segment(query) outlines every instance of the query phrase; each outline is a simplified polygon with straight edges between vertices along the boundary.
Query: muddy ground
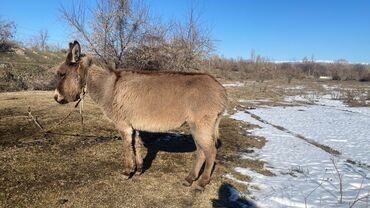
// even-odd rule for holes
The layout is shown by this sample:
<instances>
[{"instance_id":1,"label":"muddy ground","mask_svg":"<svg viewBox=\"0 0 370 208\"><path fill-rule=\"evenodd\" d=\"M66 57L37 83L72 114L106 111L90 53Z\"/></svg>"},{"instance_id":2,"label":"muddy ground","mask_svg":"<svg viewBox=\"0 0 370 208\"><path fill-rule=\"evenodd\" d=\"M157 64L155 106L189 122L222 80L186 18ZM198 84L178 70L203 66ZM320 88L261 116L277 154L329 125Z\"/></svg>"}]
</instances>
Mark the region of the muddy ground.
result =
<instances>
[{"instance_id":1,"label":"muddy ground","mask_svg":"<svg viewBox=\"0 0 370 208\"><path fill-rule=\"evenodd\" d=\"M235 166L244 166L268 174L263 168L263 163L259 161L247 160L240 160L239 155L251 147L261 148L264 144L264 139L249 136L246 131L254 127L226 117L221 121L221 146L218 153L216 166L210 183L203 192L198 192L192 187L184 187L182 183L192 165L194 157L195 146L186 126L169 133L146 133L142 134L146 151L144 165L145 172L139 176L135 176L128 180L122 179L123 157L122 141L112 125L103 115L100 110L89 98L85 99L83 112L84 122L82 126L78 109L74 109L73 104L59 105L52 98L52 92L42 91L24 91L26 92L0 93L0 207L163 207L230 207L235 206L234 202L229 201L229 186L243 192L247 192L246 187L223 177L224 173L230 173L242 180L249 179L233 171ZM44 133L28 115L29 106L33 115L45 130L52 128L51 133ZM72 115L56 126L70 111ZM240 198L239 202L249 204L247 200Z\"/></svg>"}]
</instances>

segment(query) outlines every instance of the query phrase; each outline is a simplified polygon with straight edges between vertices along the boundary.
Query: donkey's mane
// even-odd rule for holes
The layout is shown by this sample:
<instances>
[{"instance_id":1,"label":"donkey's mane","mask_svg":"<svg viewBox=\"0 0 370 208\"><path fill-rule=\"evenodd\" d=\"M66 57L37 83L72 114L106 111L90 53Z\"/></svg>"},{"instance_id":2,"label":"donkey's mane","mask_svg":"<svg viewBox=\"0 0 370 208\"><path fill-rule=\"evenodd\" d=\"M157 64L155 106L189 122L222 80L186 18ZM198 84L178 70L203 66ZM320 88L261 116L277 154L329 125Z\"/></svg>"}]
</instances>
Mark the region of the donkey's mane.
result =
<instances>
[{"instance_id":1,"label":"donkey's mane","mask_svg":"<svg viewBox=\"0 0 370 208\"><path fill-rule=\"evenodd\" d=\"M95 65L102 68L103 69L110 70L108 71L113 71L114 69L102 59L97 57L91 56L89 56L90 61L91 61L90 65ZM85 56L87 55L82 55Z\"/></svg>"},{"instance_id":2,"label":"donkey's mane","mask_svg":"<svg viewBox=\"0 0 370 208\"><path fill-rule=\"evenodd\" d=\"M128 68L122 68L114 69L108 64L103 60L101 58L93 57L91 59L91 65L95 65L109 71L113 72L119 76L123 72L127 73L131 73L147 75L155 76L162 75L186 75L190 76L199 75L209 75L208 73L196 72L192 72L172 71L168 70L158 71L142 70L138 69Z\"/></svg>"},{"instance_id":3,"label":"donkey's mane","mask_svg":"<svg viewBox=\"0 0 370 208\"><path fill-rule=\"evenodd\" d=\"M187 72L171 71L155 71L139 70L131 69L125 70L124 68L124 71L134 73L140 74L155 75L171 74L175 75L179 74L184 75L208 75L207 73L195 72Z\"/></svg>"}]
</instances>

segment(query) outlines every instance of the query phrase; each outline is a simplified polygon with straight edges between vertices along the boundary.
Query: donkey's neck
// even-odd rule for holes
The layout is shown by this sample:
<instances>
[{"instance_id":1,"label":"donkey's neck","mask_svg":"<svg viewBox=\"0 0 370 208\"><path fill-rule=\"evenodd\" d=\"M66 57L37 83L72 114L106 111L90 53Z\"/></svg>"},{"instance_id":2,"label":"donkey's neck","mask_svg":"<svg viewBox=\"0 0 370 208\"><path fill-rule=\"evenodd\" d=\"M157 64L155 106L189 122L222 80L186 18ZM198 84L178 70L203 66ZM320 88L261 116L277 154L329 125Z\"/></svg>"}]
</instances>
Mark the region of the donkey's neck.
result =
<instances>
[{"instance_id":1,"label":"donkey's neck","mask_svg":"<svg viewBox=\"0 0 370 208\"><path fill-rule=\"evenodd\" d=\"M88 70L87 74L87 78L86 82L87 86L87 91L90 96L94 102L95 102L101 107L102 107L107 116L111 113L112 107L114 88L117 79L117 75L113 72L109 70L104 69L95 65L92 65Z\"/></svg>"}]
</instances>

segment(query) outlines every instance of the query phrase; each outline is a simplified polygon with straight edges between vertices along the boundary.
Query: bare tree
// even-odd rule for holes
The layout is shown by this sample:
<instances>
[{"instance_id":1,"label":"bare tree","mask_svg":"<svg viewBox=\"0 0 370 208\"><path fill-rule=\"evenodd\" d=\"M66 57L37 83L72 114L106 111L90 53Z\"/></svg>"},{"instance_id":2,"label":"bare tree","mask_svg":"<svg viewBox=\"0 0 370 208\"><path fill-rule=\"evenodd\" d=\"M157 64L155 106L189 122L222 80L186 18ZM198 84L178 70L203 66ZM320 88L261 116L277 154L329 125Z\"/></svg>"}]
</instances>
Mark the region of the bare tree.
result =
<instances>
[{"instance_id":1,"label":"bare tree","mask_svg":"<svg viewBox=\"0 0 370 208\"><path fill-rule=\"evenodd\" d=\"M9 49L15 45L15 44L12 40L14 37L16 29L16 26L14 22L12 21L2 20L0 17L0 51L8 51Z\"/></svg>"},{"instance_id":2,"label":"bare tree","mask_svg":"<svg viewBox=\"0 0 370 208\"><path fill-rule=\"evenodd\" d=\"M166 24L160 23L152 24L149 36L148 34L139 48L140 54L134 55L142 60L150 59L148 61L144 61L147 65L147 69L166 69L179 71L198 70L205 59L209 58L214 49L214 45L211 36L210 30L201 24L201 16L198 10L193 5L189 10L185 21L176 21Z\"/></svg>"},{"instance_id":3,"label":"bare tree","mask_svg":"<svg viewBox=\"0 0 370 208\"><path fill-rule=\"evenodd\" d=\"M156 22L150 17L148 7L140 1L126 0L97 0L97 5L95 9L88 10L84 2L80 0L79 2L68 9L64 7L61 8L62 16L78 35L78 39L82 39L92 52L102 59L107 63L113 62L116 67L156 70L163 69L185 71L183 70L197 69L201 60L209 56L214 49L213 42L210 37L210 32L200 23L200 16L193 7L189 11L188 17L186 22L176 21L169 23Z\"/></svg>"},{"instance_id":4,"label":"bare tree","mask_svg":"<svg viewBox=\"0 0 370 208\"><path fill-rule=\"evenodd\" d=\"M214 51L214 42L211 38L211 33L209 29L205 27L201 24L201 16L200 12L196 10L193 5L189 10L187 17L187 21L184 23L177 23L175 27L173 36L171 42L172 47L175 49L175 54L180 54L180 56L177 56L177 63L179 68L184 69L198 69L200 61L205 58L208 58L210 54Z\"/></svg>"},{"instance_id":5,"label":"bare tree","mask_svg":"<svg viewBox=\"0 0 370 208\"><path fill-rule=\"evenodd\" d=\"M49 37L48 30L44 29L46 30L40 30L38 34L30 38L28 44L30 48L32 48L36 50L45 51L49 50L49 46L48 43Z\"/></svg>"},{"instance_id":6,"label":"bare tree","mask_svg":"<svg viewBox=\"0 0 370 208\"><path fill-rule=\"evenodd\" d=\"M48 30L40 30L39 33L39 46L40 50L44 51L48 50L48 42L47 44L49 37Z\"/></svg>"},{"instance_id":7,"label":"bare tree","mask_svg":"<svg viewBox=\"0 0 370 208\"><path fill-rule=\"evenodd\" d=\"M147 33L146 24L148 24L148 9L141 1L121 0L97 0L97 4L96 8L89 10L83 1L79 1L77 5L74 5L68 9L62 6L61 9L62 16L66 21L79 35L79 39L82 39L89 47L91 51L108 63L109 62L113 62L118 67L122 65L124 61L123 59L126 53L133 48L137 47ZM85 21L87 17L91 17L87 25Z\"/></svg>"},{"instance_id":8,"label":"bare tree","mask_svg":"<svg viewBox=\"0 0 370 208\"><path fill-rule=\"evenodd\" d=\"M256 62L256 58L257 60L256 55L255 49L251 49L250 56L250 61L252 62Z\"/></svg>"}]
</instances>

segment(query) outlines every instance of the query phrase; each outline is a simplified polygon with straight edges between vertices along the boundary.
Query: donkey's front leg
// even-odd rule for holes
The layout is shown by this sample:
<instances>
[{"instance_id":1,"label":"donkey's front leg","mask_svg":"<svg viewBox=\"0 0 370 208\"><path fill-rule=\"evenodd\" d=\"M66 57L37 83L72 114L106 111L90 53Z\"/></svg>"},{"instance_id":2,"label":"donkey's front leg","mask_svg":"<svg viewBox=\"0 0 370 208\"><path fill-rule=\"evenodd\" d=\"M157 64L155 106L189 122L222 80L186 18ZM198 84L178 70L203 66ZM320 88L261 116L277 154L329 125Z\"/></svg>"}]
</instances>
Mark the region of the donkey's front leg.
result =
<instances>
[{"instance_id":1,"label":"donkey's front leg","mask_svg":"<svg viewBox=\"0 0 370 208\"><path fill-rule=\"evenodd\" d=\"M134 147L135 158L136 166L136 174L138 175L142 174L143 170L143 165L142 150L142 146L143 146L141 138L139 135L139 131L135 130Z\"/></svg>"},{"instance_id":2,"label":"donkey's front leg","mask_svg":"<svg viewBox=\"0 0 370 208\"><path fill-rule=\"evenodd\" d=\"M124 154L124 172L123 172L125 179L126 179L130 178L131 174L135 171L135 166L133 148L133 141L132 137L133 132L132 128L127 128L123 130L120 130L120 133L122 137L123 142Z\"/></svg>"}]
</instances>

